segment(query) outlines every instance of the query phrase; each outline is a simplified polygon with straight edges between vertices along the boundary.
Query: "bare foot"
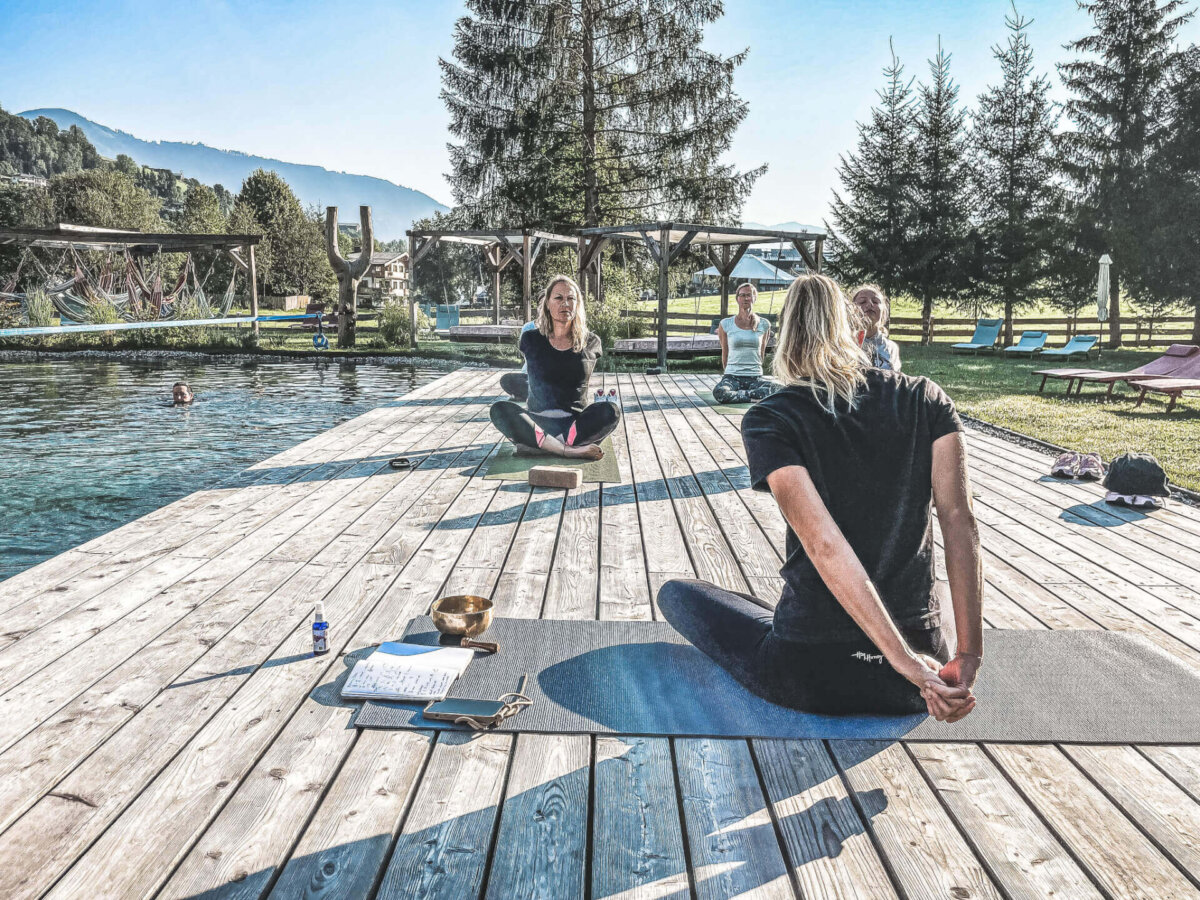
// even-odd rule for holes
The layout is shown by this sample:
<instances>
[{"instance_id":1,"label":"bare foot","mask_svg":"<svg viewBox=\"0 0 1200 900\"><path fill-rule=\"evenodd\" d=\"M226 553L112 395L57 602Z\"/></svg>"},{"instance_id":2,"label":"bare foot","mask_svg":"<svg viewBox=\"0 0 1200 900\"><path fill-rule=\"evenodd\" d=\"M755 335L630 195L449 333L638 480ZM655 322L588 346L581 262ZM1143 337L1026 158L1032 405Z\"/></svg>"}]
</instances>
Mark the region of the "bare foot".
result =
<instances>
[{"instance_id":1,"label":"bare foot","mask_svg":"<svg viewBox=\"0 0 1200 900\"><path fill-rule=\"evenodd\" d=\"M566 457L590 460L598 460L604 457L604 453L599 444L588 444L577 446L564 446L562 455Z\"/></svg>"}]
</instances>

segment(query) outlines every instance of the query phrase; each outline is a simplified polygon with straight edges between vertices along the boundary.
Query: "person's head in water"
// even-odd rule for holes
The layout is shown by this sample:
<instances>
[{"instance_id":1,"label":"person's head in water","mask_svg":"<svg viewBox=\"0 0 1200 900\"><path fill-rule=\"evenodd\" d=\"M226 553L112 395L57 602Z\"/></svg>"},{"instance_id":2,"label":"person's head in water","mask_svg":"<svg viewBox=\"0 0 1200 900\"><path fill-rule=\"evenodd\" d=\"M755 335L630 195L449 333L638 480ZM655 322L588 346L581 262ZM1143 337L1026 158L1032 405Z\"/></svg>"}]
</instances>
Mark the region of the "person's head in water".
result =
<instances>
[{"instance_id":1,"label":"person's head in water","mask_svg":"<svg viewBox=\"0 0 1200 900\"><path fill-rule=\"evenodd\" d=\"M554 336L556 328L561 331L565 329L571 336L573 349L577 352L582 351L586 345L588 332L583 296L578 284L569 276L561 274L552 277L542 295L536 320L539 331L548 338Z\"/></svg>"},{"instance_id":2,"label":"person's head in water","mask_svg":"<svg viewBox=\"0 0 1200 900\"><path fill-rule=\"evenodd\" d=\"M798 277L789 288L784 301L773 367L775 377L786 385L808 385L824 408L835 414L835 402L840 399L853 408L858 390L864 383L868 360L856 340L850 304L835 281L824 275L809 274Z\"/></svg>"},{"instance_id":3,"label":"person's head in water","mask_svg":"<svg viewBox=\"0 0 1200 900\"><path fill-rule=\"evenodd\" d=\"M758 293L757 288L752 284L747 282L738 286L735 293L735 300L737 304L739 312L744 315L754 317L753 309Z\"/></svg>"},{"instance_id":4,"label":"person's head in water","mask_svg":"<svg viewBox=\"0 0 1200 900\"><path fill-rule=\"evenodd\" d=\"M194 399L194 395L188 384L184 382L178 382L173 385L172 392L172 398L174 403L181 404L191 403Z\"/></svg>"},{"instance_id":5,"label":"person's head in water","mask_svg":"<svg viewBox=\"0 0 1200 900\"><path fill-rule=\"evenodd\" d=\"M887 296L879 285L873 284L863 284L855 288L851 294L851 299L861 318L863 326L869 335L886 330L890 315L890 306Z\"/></svg>"}]
</instances>

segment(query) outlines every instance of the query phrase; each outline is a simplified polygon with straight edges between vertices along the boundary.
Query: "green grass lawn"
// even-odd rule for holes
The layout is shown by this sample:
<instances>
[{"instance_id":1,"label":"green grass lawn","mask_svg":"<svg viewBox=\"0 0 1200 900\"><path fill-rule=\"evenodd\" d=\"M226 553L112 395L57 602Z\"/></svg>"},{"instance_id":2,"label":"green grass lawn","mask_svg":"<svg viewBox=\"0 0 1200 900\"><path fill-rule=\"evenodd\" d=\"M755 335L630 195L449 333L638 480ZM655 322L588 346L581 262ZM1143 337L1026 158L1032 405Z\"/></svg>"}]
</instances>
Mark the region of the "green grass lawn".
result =
<instances>
[{"instance_id":1,"label":"green grass lawn","mask_svg":"<svg viewBox=\"0 0 1200 900\"><path fill-rule=\"evenodd\" d=\"M1133 409L1138 392L1119 384L1111 402L1104 402L1105 385L1085 385L1081 396L1065 397L1065 381L1049 380L1043 394L1036 392L1041 379L1031 373L1038 369L1073 366L1122 371L1141 365L1161 355L1151 351L1108 351L1098 360L1085 364L1006 359L998 355L960 356L945 348L903 344L901 349L905 373L928 376L945 389L962 412L983 420L1063 447L1098 453L1107 461L1125 451L1149 452L1159 460L1174 483L1200 491L1200 395L1185 395L1170 415L1165 412L1167 397L1150 393L1141 408Z\"/></svg>"}]
</instances>

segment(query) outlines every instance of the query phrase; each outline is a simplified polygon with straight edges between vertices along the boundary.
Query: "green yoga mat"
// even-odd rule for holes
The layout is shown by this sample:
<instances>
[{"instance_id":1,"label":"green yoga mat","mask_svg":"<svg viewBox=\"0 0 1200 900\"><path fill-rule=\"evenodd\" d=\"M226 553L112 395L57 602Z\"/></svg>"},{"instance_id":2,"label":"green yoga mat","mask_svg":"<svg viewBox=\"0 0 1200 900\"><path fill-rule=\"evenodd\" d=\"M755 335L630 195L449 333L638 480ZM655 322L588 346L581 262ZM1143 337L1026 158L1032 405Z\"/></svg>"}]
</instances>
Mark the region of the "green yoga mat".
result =
<instances>
[{"instance_id":1,"label":"green yoga mat","mask_svg":"<svg viewBox=\"0 0 1200 900\"><path fill-rule=\"evenodd\" d=\"M712 391L697 391L696 395L718 412L727 415L742 415L752 407L753 403L735 403L723 404L717 401L713 395Z\"/></svg>"},{"instance_id":2,"label":"green yoga mat","mask_svg":"<svg viewBox=\"0 0 1200 900\"><path fill-rule=\"evenodd\" d=\"M493 480L522 481L527 480L529 469L535 466L550 466L566 468L578 468L583 471L583 483L621 483L620 468L610 435L600 443L604 454L602 459L595 461L572 460L550 455L516 455L514 445L506 442L492 461L484 478Z\"/></svg>"}]
</instances>

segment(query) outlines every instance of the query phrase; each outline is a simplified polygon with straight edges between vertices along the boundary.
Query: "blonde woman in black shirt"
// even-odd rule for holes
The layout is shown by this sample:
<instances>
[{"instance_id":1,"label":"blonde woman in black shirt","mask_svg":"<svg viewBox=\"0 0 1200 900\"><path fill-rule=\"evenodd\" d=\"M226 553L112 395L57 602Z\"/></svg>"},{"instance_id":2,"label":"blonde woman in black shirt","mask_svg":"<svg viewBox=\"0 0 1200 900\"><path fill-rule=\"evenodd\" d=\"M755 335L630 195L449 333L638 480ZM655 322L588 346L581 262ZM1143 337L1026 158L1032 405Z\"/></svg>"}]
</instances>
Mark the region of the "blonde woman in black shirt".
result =
<instances>
[{"instance_id":1,"label":"blonde woman in black shirt","mask_svg":"<svg viewBox=\"0 0 1200 900\"><path fill-rule=\"evenodd\" d=\"M522 330L520 348L526 360L528 372L528 396L525 408L512 401L499 401L490 407L490 418L500 432L520 448L570 458L593 460L603 458L600 441L617 428L621 412L615 403L601 402L588 405L590 377L602 349L599 337L589 331L581 292L574 280L565 275L556 275L550 281L540 301L535 327Z\"/></svg>"},{"instance_id":2,"label":"blonde woman in black shirt","mask_svg":"<svg viewBox=\"0 0 1200 900\"><path fill-rule=\"evenodd\" d=\"M782 313L773 374L785 386L746 412L742 430L753 488L772 492L788 525L782 595L773 610L760 600L699 581L667 581L657 597L664 617L682 634L754 692L774 702L812 712L831 714L927 712L940 720L957 721L974 709L973 685L982 660L982 567L960 423L951 400L932 382L872 367L857 341L849 305L837 284L823 275L805 275L790 285ZM943 533L952 610L935 595L931 498ZM952 617L956 653L948 646Z\"/></svg>"}]
</instances>

